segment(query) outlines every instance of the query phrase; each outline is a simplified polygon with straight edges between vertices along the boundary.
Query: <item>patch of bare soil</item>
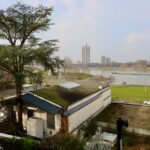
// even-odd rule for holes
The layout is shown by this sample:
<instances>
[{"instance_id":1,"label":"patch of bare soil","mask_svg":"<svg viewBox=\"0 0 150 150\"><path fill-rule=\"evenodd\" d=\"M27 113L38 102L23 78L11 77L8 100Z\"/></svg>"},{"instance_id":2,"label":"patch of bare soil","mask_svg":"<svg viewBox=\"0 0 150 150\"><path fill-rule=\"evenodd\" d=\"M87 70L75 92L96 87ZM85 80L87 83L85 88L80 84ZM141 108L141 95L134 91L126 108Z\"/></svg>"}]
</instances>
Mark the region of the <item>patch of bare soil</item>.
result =
<instances>
[{"instance_id":1,"label":"patch of bare soil","mask_svg":"<svg viewBox=\"0 0 150 150\"><path fill-rule=\"evenodd\" d=\"M150 130L150 107L132 105L122 104L113 104L113 103L108 107L103 111L103 112L98 115L98 120L103 122L112 123L116 124L116 121L118 117L123 117L128 119L130 127L141 128L145 129Z\"/></svg>"},{"instance_id":2,"label":"patch of bare soil","mask_svg":"<svg viewBox=\"0 0 150 150\"><path fill-rule=\"evenodd\" d=\"M124 148L124 150L150 150L150 145L143 145L145 144L141 145L132 146Z\"/></svg>"}]
</instances>

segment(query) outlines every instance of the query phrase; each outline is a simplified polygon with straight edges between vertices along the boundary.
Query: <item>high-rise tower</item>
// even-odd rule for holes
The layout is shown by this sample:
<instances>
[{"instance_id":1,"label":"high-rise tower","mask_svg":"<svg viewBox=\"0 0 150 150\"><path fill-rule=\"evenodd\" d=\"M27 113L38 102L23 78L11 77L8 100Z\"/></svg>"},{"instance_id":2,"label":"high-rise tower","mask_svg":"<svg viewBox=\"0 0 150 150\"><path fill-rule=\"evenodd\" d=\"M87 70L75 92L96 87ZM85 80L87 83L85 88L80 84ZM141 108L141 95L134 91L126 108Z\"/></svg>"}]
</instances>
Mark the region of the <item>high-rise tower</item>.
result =
<instances>
[{"instance_id":1,"label":"high-rise tower","mask_svg":"<svg viewBox=\"0 0 150 150\"><path fill-rule=\"evenodd\" d=\"M82 47L82 64L86 66L89 64L90 64L90 48L86 43L86 45Z\"/></svg>"}]
</instances>

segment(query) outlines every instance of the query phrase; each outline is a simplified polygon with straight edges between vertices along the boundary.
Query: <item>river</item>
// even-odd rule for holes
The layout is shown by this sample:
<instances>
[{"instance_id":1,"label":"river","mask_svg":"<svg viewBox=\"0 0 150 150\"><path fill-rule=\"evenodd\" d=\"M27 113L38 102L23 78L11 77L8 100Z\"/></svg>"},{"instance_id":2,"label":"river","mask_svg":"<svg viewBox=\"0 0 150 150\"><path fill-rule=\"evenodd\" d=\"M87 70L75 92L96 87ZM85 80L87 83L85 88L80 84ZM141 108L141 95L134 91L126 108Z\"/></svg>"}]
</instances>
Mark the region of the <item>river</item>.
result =
<instances>
[{"instance_id":1,"label":"river","mask_svg":"<svg viewBox=\"0 0 150 150\"><path fill-rule=\"evenodd\" d=\"M85 71L84 72L94 75L102 75L107 77L112 76L113 76L115 80L114 81L112 84L116 85L121 84L124 82L128 83L126 84L142 85L150 85L150 72L146 72L132 71L129 72L125 71L117 71L105 70L93 69L89 69Z\"/></svg>"}]
</instances>

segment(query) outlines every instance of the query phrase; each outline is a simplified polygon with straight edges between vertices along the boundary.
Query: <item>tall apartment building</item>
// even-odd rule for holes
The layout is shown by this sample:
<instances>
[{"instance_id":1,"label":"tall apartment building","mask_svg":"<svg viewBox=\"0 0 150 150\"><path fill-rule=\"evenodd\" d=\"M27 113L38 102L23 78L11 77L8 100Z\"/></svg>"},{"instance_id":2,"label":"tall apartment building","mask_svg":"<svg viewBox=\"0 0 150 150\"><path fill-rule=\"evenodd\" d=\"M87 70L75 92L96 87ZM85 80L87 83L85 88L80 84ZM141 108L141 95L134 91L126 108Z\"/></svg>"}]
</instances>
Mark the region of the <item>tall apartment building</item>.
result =
<instances>
[{"instance_id":1,"label":"tall apartment building","mask_svg":"<svg viewBox=\"0 0 150 150\"><path fill-rule=\"evenodd\" d=\"M106 65L110 65L111 63L111 58L110 57L106 57Z\"/></svg>"},{"instance_id":2,"label":"tall apartment building","mask_svg":"<svg viewBox=\"0 0 150 150\"><path fill-rule=\"evenodd\" d=\"M111 63L111 58L109 57L102 56L101 59L101 64L106 65L110 65Z\"/></svg>"},{"instance_id":3,"label":"tall apartment building","mask_svg":"<svg viewBox=\"0 0 150 150\"><path fill-rule=\"evenodd\" d=\"M82 47L82 64L86 66L86 65L90 64L90 48L86 43L86 45Z\"/></svg>"},{"instance_id":4,"label":"tall apartment building","mask_svg":"<svg viewBox=\"0 0 150 150\"><path fill-rule=\"evenodd\" d=\"M101 64L104 64L102 65L106 64L106 58L107 57L103 56L101 58Z\"/></svg>"}]
</instances>

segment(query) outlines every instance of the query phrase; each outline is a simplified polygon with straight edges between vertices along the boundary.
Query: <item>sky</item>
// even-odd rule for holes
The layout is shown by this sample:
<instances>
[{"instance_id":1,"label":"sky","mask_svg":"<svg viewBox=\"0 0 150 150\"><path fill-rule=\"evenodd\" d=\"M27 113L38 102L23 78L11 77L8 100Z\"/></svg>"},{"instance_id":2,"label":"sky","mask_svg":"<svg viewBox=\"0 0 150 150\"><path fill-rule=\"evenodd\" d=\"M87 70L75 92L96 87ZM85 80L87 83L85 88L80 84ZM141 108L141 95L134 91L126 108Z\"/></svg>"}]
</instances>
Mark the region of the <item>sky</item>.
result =
<instances>
[{"instance_id":1,"label":"sky","mask_svg":"<svg viewBox=\"0 0 150 150\"><path fill-rule=\"evenodd\" d=\"M58 46L60 47L58 54L61 58L70 57L74 62L81 61L82 55L82 46L87 43L91 49L91 62L101 62L101 56L111 57L112 61L121 62L125 62L134 61L138 59L150 59L150 0L19 0L22 2L33 6L37 6L40 4L50 7L53 6L54 10L51 17L52 21L55 25L51 26L47 32L42 32L36 35L43 40L54 39L58 39L59 41ZM0 8L4 9L17 2L17 0L0 0Z\"/></svg>"}]
</instances>

